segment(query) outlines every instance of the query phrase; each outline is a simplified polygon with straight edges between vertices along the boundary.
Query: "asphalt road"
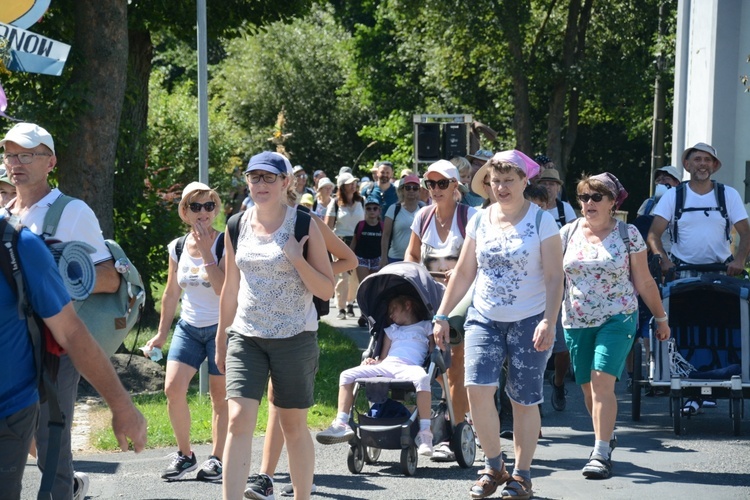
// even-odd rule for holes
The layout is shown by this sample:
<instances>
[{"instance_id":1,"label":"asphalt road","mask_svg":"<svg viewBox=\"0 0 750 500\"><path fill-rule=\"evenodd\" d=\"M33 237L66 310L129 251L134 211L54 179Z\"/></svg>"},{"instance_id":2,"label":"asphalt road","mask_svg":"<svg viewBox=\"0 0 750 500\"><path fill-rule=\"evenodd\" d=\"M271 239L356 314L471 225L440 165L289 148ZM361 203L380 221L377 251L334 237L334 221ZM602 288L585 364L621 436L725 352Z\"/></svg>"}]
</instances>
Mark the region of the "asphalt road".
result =
<instances>
[{"instance_id":1,"label":"asphalt road","mask_svg":"<svg viewBox=\"0 0 750 500\"><path fill-rule=\"evenodd\" d=\"M667 397L643 398L641 422L633 422L630 417L630 397L623 382L618 383L619 411L617 430L619 446L613 455L614 477L604 481L585 480L580 473L593 445L590 420L585 411L580 390L569 383L568 406L564 412L555 412L548 402L544 402L543 437L539 442L532 468L534 498L545 499L605 498L609 499L678 498L750 498L750 405L745 401L741 437L733 436L727 400L719 400L719 407L683 421L683 434L677 437L673 432ZM316 443L315 483L319 489L315 497L337 499L398 499L469 498L468 492L482 463L479 458L472 469L461 469L456 464L434 463L420 457L416 475L408 478L401 474L398 451L383 450L379 463L365 466L361 474L353 476L347 467L348 444L324 446ZM91 482L88 498L163 499L200 499L221 498L221 485L196 481L191 474L185 480L168 483L160 479L161 470L168 465L167 456L173 449L156 449L140 453L107 453L76 456L76 469L90 474ZM30 462L25 473L23 498L35 498L40 476L34 463ZM367 339L366 331L356 327L356 320L326 320L350 334L363 346ZM290 482L285 452L276 473L277 490ZM263 437L254 439L252 452L252 473L259 467ZM207 444L194 448L199 461L205 460L210 449ZM503 449L513 461L512 442L503 440ZM547 385L544 391L549 400L551 388Z\"/></svg>"}]
</instances>

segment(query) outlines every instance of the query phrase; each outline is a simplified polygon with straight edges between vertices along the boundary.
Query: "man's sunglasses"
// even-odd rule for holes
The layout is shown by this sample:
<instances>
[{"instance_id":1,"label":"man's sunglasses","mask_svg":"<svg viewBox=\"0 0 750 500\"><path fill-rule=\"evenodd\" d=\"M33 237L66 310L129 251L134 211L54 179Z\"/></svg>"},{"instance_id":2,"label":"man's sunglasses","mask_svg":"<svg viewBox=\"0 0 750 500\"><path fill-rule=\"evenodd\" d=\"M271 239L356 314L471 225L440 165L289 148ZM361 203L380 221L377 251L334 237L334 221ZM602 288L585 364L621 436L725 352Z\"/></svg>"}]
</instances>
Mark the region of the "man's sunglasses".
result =
<instances>
[{"instance_id":1,"label":"man's sunglasses","mask_svg":"<svg viewBox=\"0 0 750 500\"><path fill-rule=\"evenodd\" d=\"M202 204L197 202L188 204L190 209L193 213L199 213L202 207L206 212L213 212L216 207L216 202L210 201Z\"/></svg>"},{"instance_id":2,"label":"man's sunglasses","mask_svg":"<svg viewBox=\"0 0 750 500\"><path fill-rule=\"evenodd\" d=\"M595 193L591 194L586 193L582 194L578 194L578 200L582 202L582 203L586 203L590 201L590 200L596 203L602 202L604 195L600 193Z\"/></svg>"},{"instance_id":3,"label":"man's sunglasses","mask_svg":"<svg viewBox=\"0 0 750 500\"><path fill-rule=\"evenodd\" d=\"M442 179L438 181L430 180L424 180L426 187L430 190L435 190L436 185L440 190L444 190L448 188L452 182L456 182L452 179Z\"/></svg>"},{"instance_id":4,"label":"man's sunglasses","mask_svg":"<svg viewBox=\"0 0 750 500\"><path fill-rule=\"evenodd\" d=\"M414 184L409 184L411 185L405 185L404 188L405 191L419 191L420 187L419 186Z\"/></svg>"}]
</instances>

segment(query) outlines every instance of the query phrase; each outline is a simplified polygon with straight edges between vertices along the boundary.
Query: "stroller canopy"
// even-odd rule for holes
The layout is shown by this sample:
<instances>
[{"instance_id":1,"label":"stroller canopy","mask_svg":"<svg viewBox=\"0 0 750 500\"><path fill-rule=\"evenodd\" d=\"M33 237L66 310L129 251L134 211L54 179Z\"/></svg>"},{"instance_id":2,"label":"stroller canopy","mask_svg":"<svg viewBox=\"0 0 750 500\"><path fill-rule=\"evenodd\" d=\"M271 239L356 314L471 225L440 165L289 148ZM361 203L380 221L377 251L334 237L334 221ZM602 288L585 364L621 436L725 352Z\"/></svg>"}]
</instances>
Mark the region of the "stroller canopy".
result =
<instances>
[{"instance_id":1,"label":"stroller canopy","mask_svg":"<svg viewBox=\"0 0 750 500\"><path fill-rule=\"evenodd\" d=\"M427 317L419 318L421 320L431 320L440 304L443 296L444 288L442 284L437 283L422 265L411 262L396 262L386 266L377 273L367 276L360 284L357 294L357 300L360 310L368 317L372 317L377 323L382 324L387 322L387 307L390 299L400 295L405 295L415 298L425 307Z\"/></svg>"}]
</instances>

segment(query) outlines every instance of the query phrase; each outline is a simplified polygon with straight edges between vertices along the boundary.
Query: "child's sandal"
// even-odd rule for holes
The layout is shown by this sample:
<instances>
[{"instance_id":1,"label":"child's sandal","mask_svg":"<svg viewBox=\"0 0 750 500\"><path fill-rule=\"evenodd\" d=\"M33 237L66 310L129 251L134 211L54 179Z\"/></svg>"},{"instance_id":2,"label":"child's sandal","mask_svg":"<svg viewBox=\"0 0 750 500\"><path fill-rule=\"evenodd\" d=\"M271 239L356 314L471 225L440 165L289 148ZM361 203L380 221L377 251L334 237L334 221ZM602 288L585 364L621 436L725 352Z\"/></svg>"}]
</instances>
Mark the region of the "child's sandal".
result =
<instances>
[{"instance_id":1,"label":"child's sandal","mask_svg":"<svg viewBox=\"0 0 750 500\"><path fill-rule=\"evenodd\" d=\"M470 490L470 496L474 499L479 499L487 497L493 494L501 484L503 484L510 479L510 476L503 465L500 471L495 470L488 467L478 472L480 477Z\"/></svg>"},{"instance_id":2,"label":"child's sandal","mask_svg":"<svg viewBox=\"0 0 750 500\"><path fill-rule=\"evenodd\" d=\"M531 482L526 480L522 477L518 476L512 476L508 481L501 493L503 500L526 500L531 498L533 492Z\"/></svg>"}]
</instances>

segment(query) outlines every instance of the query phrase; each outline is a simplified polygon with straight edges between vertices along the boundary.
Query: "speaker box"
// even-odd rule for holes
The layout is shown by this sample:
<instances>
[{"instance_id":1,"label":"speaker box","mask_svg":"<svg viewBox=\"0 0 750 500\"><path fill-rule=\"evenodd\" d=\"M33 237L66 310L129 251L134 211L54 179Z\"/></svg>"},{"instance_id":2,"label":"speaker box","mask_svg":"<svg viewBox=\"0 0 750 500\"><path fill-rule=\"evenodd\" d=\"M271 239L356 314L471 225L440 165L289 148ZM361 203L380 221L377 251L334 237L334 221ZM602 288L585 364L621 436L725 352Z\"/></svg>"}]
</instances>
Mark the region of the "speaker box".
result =
<instances>
[{"instance_id":1,"label":"speaker box","mask_svg":"<svg viewBox=\"0 0 750 500\"><path fill-rule=\"evenodd\" d=\"M417 131L417 157L418 161L433 162L440 159L440 123L416 123Z\"/></svg>"},{"instance_id":2,"label":"speaker box","mask_svg":"<svg viewBox=\"0 0 750 500\"><path fill-rule=\"evenodd\" d=\"M468 151L467 148L467 137L466 130L467 124L463 123L448 123L444 125L443 136L443 158L448 159L458 156L466 156Z\"/></svg>"}]
</instances>

